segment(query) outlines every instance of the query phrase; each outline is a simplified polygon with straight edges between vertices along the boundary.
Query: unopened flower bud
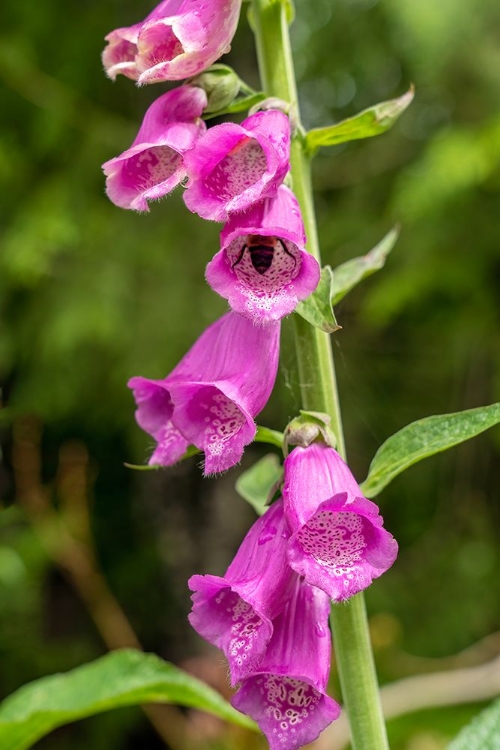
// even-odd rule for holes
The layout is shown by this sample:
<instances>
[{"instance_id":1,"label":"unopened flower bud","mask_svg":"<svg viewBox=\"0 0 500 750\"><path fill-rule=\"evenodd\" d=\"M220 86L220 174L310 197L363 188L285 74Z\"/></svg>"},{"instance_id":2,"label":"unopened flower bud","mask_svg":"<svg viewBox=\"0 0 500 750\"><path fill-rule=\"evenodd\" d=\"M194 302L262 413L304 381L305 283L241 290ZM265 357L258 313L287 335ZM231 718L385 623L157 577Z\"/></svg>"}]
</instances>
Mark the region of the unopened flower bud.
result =
<instances>
[{"instance_id":1,"label":"unopened flower bud","mask_svg":"<svg viewBox=\"0 0 500 750\"><path fill-rule=\"evenodd\" d=\"M284 436L285 456L289 447L300 446L305 448L317 441L321 442L331 447L335 445L335 437L330 428L330 416L321 412L305 411L301 410L300 415L292 420L288 425L285 431Z\"/></svg>"},{"instance_id":2,"label":"unopened flower bud","mask_svg":"<svg viewBox=\"0 0 500 750\"><path fill-rule=\"evenodd\" d=\"M240 80L234 70L228 66L220 64L216 64L189 81L193 86L197 86L203 89L207 96L208 103L205 109L205 113L213 113L221 111L228 107L238 95L240 88Z\"/></svg>"}]
</instances>

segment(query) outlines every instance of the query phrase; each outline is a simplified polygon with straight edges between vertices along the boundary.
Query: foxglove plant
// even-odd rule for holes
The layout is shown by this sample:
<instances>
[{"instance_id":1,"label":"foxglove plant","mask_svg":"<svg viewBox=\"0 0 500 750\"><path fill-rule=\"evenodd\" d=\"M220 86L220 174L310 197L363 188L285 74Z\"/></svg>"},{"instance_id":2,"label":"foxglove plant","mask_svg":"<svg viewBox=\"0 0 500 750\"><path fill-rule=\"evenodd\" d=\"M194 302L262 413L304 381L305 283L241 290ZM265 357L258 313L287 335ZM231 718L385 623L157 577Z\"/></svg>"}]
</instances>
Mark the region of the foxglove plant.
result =
<instances>
[{"instance_id":1,"label":"foxglove plant","mask_svg":"<svg viewBox=\"0 0 500 750\"><path fill-rule=\"evenodd\" d=\"M173 190L186 176L183 156L206 130L206 126L201 116L208 100L205 93L201 88L185 85L172 90L159 97L148 109L132 146L120 155L103 164L103 169L106 176L106 192L111 201L120 207L140 211L149 211L148 201L161 198Z\"/></svg>"},{"instance_id":2,"label":"foxglove plant","mask_svg":"<svg viewBox=\"0 0 500 750\"><path fill-rule=\"evenodd\" d=\"M263 657L251 676L244 679L239 689L232 699L233 706L254 718L267 738L271 750L295 750L315 740L323 729L340 716L340 705L325 693L330 670L331 644L328 622L330 606L329 597L322 591L310 585L301 577L295 576L291 592L284 608L273 623L273 634Z\"/></svg>"},{"instance_id":3,"label":"foxglove plant","mask_svg":"<svg viewBox=\"0 0 500 750\"><path fill-rule=\"evenodd\" d=\"M185 79L201 72L230 50L230 44L238 23L242 0L163 0L143 21L132 26L114 30L104 38L108 43L102 55L103 65L108 76L114 80L119 73L142 84Z\"/></svg>"},{"instance_id":4,"label":"foxglove plant","mask_svg":"<svg viewBox=\"0 0 500 750\"><path fill-rule=\"evenodd\" d=\"M220 250L207 267L207 280L234 309L208 327L166 379L131 378L139 424L157 442L150 464L168 466L186 456L190 444L205 452L205 474L223 471L237 463L254 436L284 450L284 477L273 453L238 480L237 489L260 511L273 502L251 528L224 576L195 575L188 581L193 593L192 625L202 636L225 652L234 688L233 707L256 720L273 750L296 750L312 741L339 716L340 705L326 693L331 662L330 615L336 650L336 666L350 723L352 750L388 750L362 591L391 566L398 546L384 525L373 497L407 466L500 423L500 404L421 420L402 429L377 450L362 492L347 465L329 334L338 329L332 307L362 278L381 267L392 245L388 235L370 254L321 271L312 195L310 159L321 147L372 136L387 130L413 99L413 89L398 99L379 104L343 122L306 132L301 124L288 29L293 12L293 0L249 0L264 92L254 92L227 66L206 67L227 51L239 17L241 0L163 0L143 22L111 32L102 60L110 78L123 74L141 83L190 78L187 84L163 94L150 108L131 148L105 165L109 198L121 207L148 210L147 201L163 196L188 176L185 205L203 218L225 222ZM111 707L159 693L188 705L210 710L247 727L247 722L197 680L147 654L124 650L70 676L54 680L53 701L46 686L28 686L0 708L0 740L36 741L49 729L81 715L81 706L100 712L104 703L90 694L96 684L108 686L106 705ZM293 323L303 409L282 434L265 428L257 432L254 419L268 401L277 373L281 318L295 310ZM149 710L148 714L170 747L180 747L179 737L187 736ZM241 124L223 123L207 130L200 118L252 111ZM473 737L481 743L491 724L491 714ZM288 171L295 195L283 183Z\"/></svg>"},{"instance_id":5,"label":"foxglove plant","mask_svg":"<svg viewBox=\"0 0 500 750\"><path fill-rule=\"evenodd\" d=\"M334 449L322 443L317 442L305 447L297 446L285 460L283 494L285 512L291 532L287 555L291 567L313 585L325 591L333 601L342 601L363 590L392 565L397 555L398 546L392 535L383 528L383 520L376 505L365 498L346 464Z\"/></svg>"},{"instance_id":6,"label":"foxglove plant","mask_svg":"<svg viewBox=\"0 0 500 750\"><path fill-rule=\"evenodd\" d=\"M256 670L263 657L273 632L273 621L282 611L287 603L296 575L288 565L286 557L286 549L289 532L283 511L283 501L277 501L250 529L224 577L209 575L195 575L187 582L193 593L193 608L189 618L191 624L200 635L223 651L228 661L232 685L236 684Z\"/></svg>"},{"instance_id":7,"label":"foxglove plant","mask_svg":"<svg viewBox=\"0 0 500 750\"><path fill-rule=\"evenodd\" d=\"M240 124L226 123L210 128L187 155L185 161L189 179L184 198L187 208L203 218L216 221L227 221L231 213L244 211L264 198L275 195L290 167L290 123L288 117L280 110L259 111L246 119Z\"/></svg>"},{"instance_id":8,"label":"foxglove plant","mask_svg":"<svg viewBox=\"0 0 500 750\"><path fill-rule=\"evenodd\" d=\"M134 392L138 408L136 414L138 424L157 440L157 446L150 460L151 464L168 466L179 460L190 442L205 453L205 475L226 470L240 461L245 446L253 440L256 430L254 418L264 407L273 388L278 365L280 330L279 322L262 329L257 328L243 316L230 312L208 327L170 374L162 380L151 380L141 377L133 377L128 384Z\"/></svg>"},{"instance_id":9,"label":"foxglove plant","mask_svg":"<svg viewBox=\"0 0 500 750\"><path fill-rule=\"evenodd\" d=\"M187 84L162 95L149 109L132 148L105 164L109 197L120 207L148 210L147 201L161 197L182 181L186 208L205 219L224 222L219 253L207 264L206 277L213 289L228 301L232 311L208 327L170 374L159 381L136 376L129 381L137 404L136 421L157 442L149 464L168 466L183 458L190 444L205 452L205 475L234 467L256 434L255 416L264 408L273 387L277 370L281 319L302 303L294 320L303 405L317 422L319 412L329 413L338 451L331 447L327 431L309 426L310 439L297 445L286 459L282 495L250 529L225 576L195 575L188 581L194 597L190 623L206 639L224 651L233 685L239 685L232 704L255 719L268 739L271 750L296 750L312 740L339 715L340 706L326 694L331 655L328 621L331 600L339 602L358 594L394 562L398 544L384 528L377 506L365 498L345 463L342 430L328 335L336 326L330 302L335 291L331 268L321 280L308 159L321 143L321 128L311 141L301 127L287 31L289 3L284 0L250 0L265 94L248 95L247 103L268 100L240 123L226 122L206 129L199 117L243 110L240 100L230 100L249 88L224 65L203 73L228 48L238 20L241 0L164 0L142 23L110 33L102 61L111 79L121 73L141 83L190 78ZM360 729L352 724L354 749L387 750L362 601L357 596L331 616L338 644L337 660L351 717L360 716ZM289 171L295 194L283 183ZM375 721L366 723L367 705ZM325 128L325 144L330 143L330 128ZM309 308L307 297L319 288Z\"/></svg>"},{"instance_id":10,"label":"foxglove plant","mask_svg":"<svg viewBox=\"0 0 500 750\"><path fill-rule=\"evenodd\" d=\"M228 301L233 310L248 317L256 324L264 324L278 320L292 312L298 303L314 291L319 281L320 271L318 263L305 249L306 239L299 205L291 190L282 184L274 196L257 203L243 213L231 215L221 234L221 249L207 266L206 277L211 287Z\"/></svg>"}]
</instances>

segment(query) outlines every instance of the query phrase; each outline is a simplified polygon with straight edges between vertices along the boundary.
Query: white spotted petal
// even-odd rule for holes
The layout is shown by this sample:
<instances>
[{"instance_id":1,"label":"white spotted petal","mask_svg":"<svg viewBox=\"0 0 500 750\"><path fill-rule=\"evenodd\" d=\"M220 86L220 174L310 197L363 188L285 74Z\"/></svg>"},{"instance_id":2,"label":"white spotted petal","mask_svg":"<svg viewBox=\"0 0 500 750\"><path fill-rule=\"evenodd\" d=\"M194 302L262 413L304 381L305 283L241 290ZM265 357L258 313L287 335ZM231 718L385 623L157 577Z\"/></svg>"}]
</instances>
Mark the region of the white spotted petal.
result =
<instances>
[{"instance_id":1,"label":"white spotted petal","mask_svg":"<svg viewBox=\"0 0 500 750\"><path fill-rule=\"evenodd\" d=\"M221 232L221 249L207 266L206 277L211 287L228 301L233 310L248 317L257 325L264 325L279 320L293 311L298 303L314 291L319 281L320 271L318 263L304 248L306 239L300 210L297 200L290 189L281 184L275 196L259 202L241 214L233 214Z\"/></svg>"},{"instance_id":2,"label":"white spotted petal","mask_svg":"<svg viewBox=\"0 0 500 750\"><path fill-rule=\"evenodd\" d=\"M328 596L322 591L310 585L302 578L296 576L286 605L281 613L273 622L273 634L263 657L254 673L244 680L231 702L234 707L253 718L266 736L271 750L296 750L313 741L340 713L340 705L326 694L331 658L331 639L328 623L330 604Z\"/></svg>"},{"instance_id":3,"label":"white spotted petal","mask_svg":"<svg viewBox=\"0 0 500 750\"><path fill-rule=\"evenodd\" d=\"M184 200L189 209L203 218L218 221L226 221L232 213L243 211L264 198L274 195L290 167L290 124L287 116L277 109L254 113L240 124L226 123L210 128L186 157L186 166L189 178Z\"/></svg>"},{"instance_id":4,"label":"white spotted petal","mask_svg":"<svg viewBox=\"0 0 500 750\"><path fill-rule=\"evenodd\" d=\"M137 422L157 440L161 427L168 428L167 435L171 439L172 429L186 441L205 452L205 475L223 471L240 462L245 446L253 440L256 430L254 418L265 406L272 390L276 376L279 356L280 324L276 323L260 329L243 316L230 312L208 327L172 372L163 381L149 381L144 378L134 378L129 382L138 403ZM160 402L157 389L166 390L168 407L162 406L162 417L153 420L154 405L150 401ZM169 466L181 456L167 458L157 462ZM159 444L154 456L158 457Z\"/></svg>"},{"instance_id":5,"label":"white spotted petal","mask_svg":"<svg viewBox=\"0 0 500 750\"><path fill-rule=\"evenodd\" d=\"M142 124L132 146L120 155L106 162L102 167L106 176L106 192L111 201L120 207L140 211L149 211L148 201L159 199L173 190L185 177L184 156L207 128L200 117L207 102L206 93L200 88L186 85L174 89L164 94L154 101L145 114Z\"/></svg>"},{"instance_id":6,"label":"white spotted petal","mask_svg":"<svg viewBox=\"0 0 500 750\"><path fill-rule=\"evenodd\" d=\"M193 607L189 619L191 624L200 635L225 653L229 666L232 684L236 684L253 672L262 659L273 631L273 621L283 609L290 593L290 586L296 577L286 562L286 545L289 533L283 513L283 504L280 500L270 507L265 514L255 522L243 541L234 559L223 577L208 575L195 575L187 583L193 592Z\"/></svg>"},{"instance_id":7,"label":"white spotted petal","mask_svg":"<svg viewBox=\"0 0 500 750\"><path fill-rule=\"evenodd\" d=\"M340 601L348 598L369 586L373 580L383 574L393 563L397 555L398 545L390 533L383 528L383 520L375 503L365 498L346 464L334 449L324 444L314 443L305 448L297 446L285 460L285 476L283 492L285 513L292 533L288 547L288 558L290 566L311 584L325 591L333 601Z\"/></svg>"}]
</instances>

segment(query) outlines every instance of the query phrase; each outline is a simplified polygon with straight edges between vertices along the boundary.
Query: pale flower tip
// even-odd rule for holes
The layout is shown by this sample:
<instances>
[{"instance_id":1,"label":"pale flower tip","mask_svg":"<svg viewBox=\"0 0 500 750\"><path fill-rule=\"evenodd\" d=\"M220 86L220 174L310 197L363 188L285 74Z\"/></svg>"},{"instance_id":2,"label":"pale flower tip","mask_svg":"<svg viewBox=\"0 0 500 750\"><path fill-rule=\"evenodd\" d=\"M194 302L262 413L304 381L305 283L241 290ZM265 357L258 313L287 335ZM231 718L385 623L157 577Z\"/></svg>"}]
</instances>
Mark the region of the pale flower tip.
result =
<instances>
[{"instance_id":1,"label":"pale flower tip","mask_svg":"<svg viewBox=\"0 0 500 750\"><path fill-rule=\"evenodd\" d=\"M207 68L229 49L231 40L236 30L242 0L212 0L208 3L195 3L191 0L163 0L143 21L133 26L111 32L107 37L108 45L105 50L106 61L133 61L137 67L139 79L138 85L171 80L184 80Z\"/></svg>"}]
</instances>

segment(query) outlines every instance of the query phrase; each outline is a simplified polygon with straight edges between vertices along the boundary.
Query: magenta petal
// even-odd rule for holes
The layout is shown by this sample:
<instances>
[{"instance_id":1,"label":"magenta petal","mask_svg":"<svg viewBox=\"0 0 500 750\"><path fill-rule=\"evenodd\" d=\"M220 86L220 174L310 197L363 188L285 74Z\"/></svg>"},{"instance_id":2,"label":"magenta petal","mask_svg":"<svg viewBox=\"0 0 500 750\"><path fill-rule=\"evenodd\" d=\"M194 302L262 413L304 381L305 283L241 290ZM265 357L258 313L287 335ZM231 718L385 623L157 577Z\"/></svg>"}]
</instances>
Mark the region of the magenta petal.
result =
<instances>
[{"instance_id":1,"label":"magenta petal","mask_svg":"<svg viewBox=\"0 0 500 750\"><path fill-rule=\"evenodd\" d=\"M102 55L103 62L107 75L114 80L119 73L138 80L140 84L169 80L181 80L195 75L208 67L230 49L230 43L237 27L242 0L211 0L205 3L198 0L164 0L141 22L130 27L113 30L106 38L108 44Z\"/></svg>"},{"instance_id":2,"label":"magenta petal","mask_svg":"<svg viewBox=\"0 0 500 750\"><path fill-rule=\"evenodd\" d=\"M245 446L254 439L256 428L252 417L237 396L233 399L224 393L223 385L200 383L181 383L172 384L172 394L175 405L174 424L189 441L205 452L204 474L211 474L224 471L238 463L241 459Z\"/></svg>"},{"instance_id":3,"label":"magenta petal","mask_svg":"<svg viewBox=\"0 0 500 750\"><path fill-rule=\"evenodd\" d=\"M251 116L240 124L224 123L209 129L186 156L185 162L190 181L183 196L187 207L204 218L224 222L232 212L240 212L266 197L274 195L289 169L290 137L290 127L288 119L281 111L269 110Z\"/></svg>"},{"instance_id":4,"label":"magenta petal","mask_svg":"<svg viewBox=\"0 0 500 750\"><path fill-rule=\"evenodd\" d=\"M273 631L272 621L284 607L295 575L287 565L285 553L288 533L281 501L276 503L252 526L223 578L212 576L193 576L188 583L193 593L193 609L189 617L191 624L199 634L211 643L224 651L229 664L232 684L236 683L253 671L262 658Z\"/></svg>"},{"instance_id":5,"label":"magenta petal","mask_svg":"<svg viewBox=\"0 0 500 750\"><path fill-rule=\"evenodd\" d=\"M266 324L280 319L294 310L298 302L313 292L319 282L320 270L317 261L304 250L305 234L298 203L292 192L282 184L274 197L259 202L243 213L232 215L221 233L221 250L207 266L206 279L213 289L228 300L232 310L248 317L256 324Z\"/></svg>"},{"instance_id":6,"label":"magenta petal","mask_svg":"<svg viewBox=\"0 0 500 750\"><path fill-rule=\"evenodd\" d=\"M343 493L320 504L316 512L291 538L288 550L288 559L292 568L314 585L326 592L333 601L340 601L350 597L367 587L391 566L396 558L398 549L397 544L391 534L381 527L382 519L378 514L374 516L363 507L364 498L359 498L359 502L347 502L347 494Z\"/></svg>"},{"instance_id":7,"label":"magenta petal","mask_svg":"<svg viewBox=\"0 0 500 750\"><path fill-rule=\"evenodd\" d=\"M133 391L137 405L136 420L141 428L156 440L157 445L148 463L152 465L170 466L177 462L184 454L189 443L172 423L173 405L168 387L167 381L151 380L141 377L134 377L129 381L128 385Z\"/></svg>"},{"instance_id":8,"label":"magenta petal","mask_svg":"<svg viewBox=\"0 0 500 750\"><path fill-rule=\"evenodd\" d=\"M175 188L185 176L183 154L191 148L206 128L200 117L207 101L205 92L198 87L182 86L159 97L148 109L140 129L131 147L119 156L108 161L102 166L106 176L107 194L111 201L120 207L142 211L149 211L147 201L161 198Z\"/></svg>"},{"instance_id":9,"label":"magenta petal","mask_svg":"<svg viewBox=\"0 0 500 750\"><path fill-rule=\"evenodd\" d=\"M337 452L332 448L322 443L313 443L307 448L297 447L291 452L285 461L285 472L284 497L286 497L285 512L292 531L296 531L316 510L320 503L342 492L347 492L349 500L353 500L363 494L350 470Z\"/></svg>"},{"instance_id":10,"label":"magenta petal","mask_svg":"<svg viewBox=\"0 0 500 750\"><path fill-rule=\"evenodd\" d=\"M234 313L228 313L209 327L193 346L169 377L169 388L174 406L172 422L187 439L205 452L205 475L223 471L240 462L244 447L254 438L256 428L253 419L264 407L273 388L278 364L280 329L279 324L274 324L262 329L255 327L245 318Z\"/></svg>"},{"instance_id":11,"label":"magenta petal","mask_svg":"<svg viewBox=\"0 0 500 750\"><path fill-rule=\"evenodd\" d=\"M167 80L178 80L193 76L203 71L228 51L238 23L242 0L211 0L205 3L198 0L171 0L162 18L154 19L144 24L139 34L138 43L137 67L140 72L139 83L149 83Z\"/></svg>"},{"instance_id":12,"label":"magenta petal","mask_svg":"<svg viewBox=\"0 0 500 750\"><path fill-rule=\"evenodd\" d=\"M288 548L288 559L291 567L313 585L322 589L335 601L341 601L363 590L392 565L397 555L398 546L391 534L385 530L376 504L363 497L360 489L345 463L334 449L322 444L314 443L306 448L296 447L285 460L285 479L283 493L285 513L292 532Z\"/></svg>"},{"instance_id":13,"label":"magenta petal","mask_svg":"<svg viewBox=\"0 0 500 750\"><path fill-rule=\"evenodd\" d=\"M321 591L311 586L303 579L297 577L290 597L283 611L273 622L274 631L264 656L254 674L245 679L231 702L234 707L255 719L267 738L271 750L295 750L312 741L340 714L340 706L325 693L330 668L331 642L328 621L330 607L328 597Z\"/></svg>"},{"instance_id":14,"label":"magenta petal","mask_svg":"<svg viewBox=\"0 0 500 750\"><path fill-rule=\"evenodd\" d=\"M229 313L208 327L166 379L162 381L149 381L143 378L133 378L129 385L135 390L139 408L136 419L143 428L159 440L160 430L169 426L169 433L161 433L163 441L171 441L173 434L182 435L187 444L192 443L205 452L205 475L226 470L240 461L245 446L253 439L256 429L254 418L265 406L272 390L278 366L280 331L279 323L269 325L264 329L258 328L245 318L234 313ZM153 387L168 391L168 403L161 401L164 397L153 391ZM138 389L138 383L148 383L144 397ZM155 416L156 404L160 414Z\"/></svg>"}]
</instances>

